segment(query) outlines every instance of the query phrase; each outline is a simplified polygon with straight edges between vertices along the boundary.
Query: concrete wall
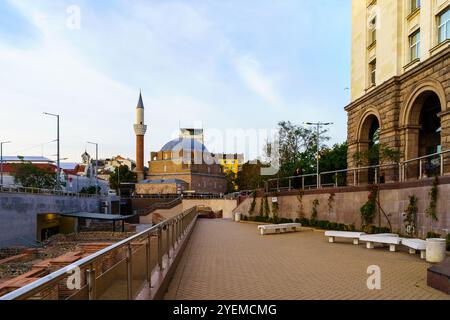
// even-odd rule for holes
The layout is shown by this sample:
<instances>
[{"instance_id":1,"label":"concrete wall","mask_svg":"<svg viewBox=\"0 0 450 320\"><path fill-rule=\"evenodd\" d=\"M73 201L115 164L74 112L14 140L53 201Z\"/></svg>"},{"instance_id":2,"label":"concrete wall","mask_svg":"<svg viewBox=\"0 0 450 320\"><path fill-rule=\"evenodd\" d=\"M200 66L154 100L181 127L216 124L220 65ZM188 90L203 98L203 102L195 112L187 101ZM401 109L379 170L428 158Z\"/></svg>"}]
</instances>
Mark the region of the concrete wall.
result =
<instances>
[{"instance_id":1,"label":"concrete wall","mask_svg":"<svg viewBox=\"0 0 450 320\"><path fill-rule=\"evenodd\" d=\"M221 199L184 199L181 204L174 207L170 209L156 209L153 213L146 216L140 216L140 224L152 224L152 215L157 213L167 218L170 218L179 214L184 211L189 209L195 206L205 206L209 207L214 211L218 211L223 210L223 219L231 219L232 217L233 209L235 209L237 205L237 200ZM143 205L142 201L145 199L141 199L140 205Z\"/></svg>"},{"instance_id":2,"label":"concrete wall","mask_svg":"<svg viewBox=\"0 0 450 320\"><path fill-rule=\"evenodd\" d=\"M427 217L425 213L429 203L429 198L428 194L431 187L425 186L384 190L380 190L380 202L383 209L389 217L394 231L398 231L404 233L405 229L403 223L404 218L403 214L409 203L409 195L414 195L418 197L418 232L422 237L429 231L433 230L438 233L445 234L450 232L450 184L439 185L439 192L437 209L437 213L439 221L433 222ZM294 219L301 217L302 213L308 219L311 215L312 203L315 199L319 199L318 214L318 219L347 224L354 224L358 229L361 225L360 209L368 199L368 190L363 191L339 192L334 193L334 199L329 205L330 193L324 192L320 193L304 194L302 198L302 210L298 195L278 196L279 210L279 217ZM248 212L253 198L246 198L234 211L249 216ZM258 215L261 201L261 197L257 197L256 206L253 216ZM388 226L387 222L383 215L381 215L381 225ZM372 224L378 225L379 218L377 214ZM269 196L269 204L272 200Z\"/></svg>"},{"instance_id":3,"label":"concrete wall","mask_svg":"<svg viewBox=\"0 0 450 320\"><path fill-rule=\"evenodd\" d=\"M184 199L182 203L183 205L183 210L186 210L198 205L202 205L204 206L211 207L213 211L218 211L223 210L223 219L231 219L233 211L237 205L237 200L221 199Z\"/></svg>"},{"instance_id":4,"label":"concrete wall","mask_svg":"<svg viewBox=\"0 0 450 320\"><path fill-rule=\"evenodd\" d=\"M20 245L30 246L36 244L37 215L45 213L56 213L80 211L81 212L99 212L99 201L95 198L85 198L65 197L46 195L15 194L11 193L0 193L0 247Z\"/></svg>"}]
</instances>

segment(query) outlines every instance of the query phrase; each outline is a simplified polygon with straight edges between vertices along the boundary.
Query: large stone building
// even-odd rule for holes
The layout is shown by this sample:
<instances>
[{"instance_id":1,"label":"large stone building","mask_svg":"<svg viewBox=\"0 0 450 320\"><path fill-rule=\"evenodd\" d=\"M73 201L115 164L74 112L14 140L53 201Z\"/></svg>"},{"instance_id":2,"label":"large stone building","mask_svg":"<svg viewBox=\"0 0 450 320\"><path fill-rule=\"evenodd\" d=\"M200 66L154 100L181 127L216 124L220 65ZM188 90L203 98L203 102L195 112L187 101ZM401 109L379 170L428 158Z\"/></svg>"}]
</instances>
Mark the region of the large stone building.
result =
<instances>
[{"instance_id":1,"label":"large stone building","mask_svg":"<svg viewBox=\"0 0 450 320\"><path fill-rule=\"evenodd\" d=\"M170 141L163 146L160 151L151 153L151 159L149 162L149 169L146 176L147 180L142 181L136 185L136 192L139 194L152 194L183 193L222 194L226 192L227 183L221 167L214 154L210 153L203 143L203 131L200 129L186 129L181 129L179 138Z\"/></svg>"},{"instance_id":2,"label":"large stone building","mask_svg":"<svg viewBox=\"0 0 450 320\"><path fill-rule=\"evenodd\" d=\"M359 165L353 156L356 152L367 150L374 142L375 135L380 144L398 152L400 156L400 162L450 149L450 12L450 0L352 0L352 27L351 102L346 108L348 115L348 166L353 169ZM419 173L419 164L407 167L406 173L399 170L391 170L385 178L396 181L401 174L407 178L417 177ZM450 156L444 155L444 172L450 172Z\"/></svg>"}]
</instances>

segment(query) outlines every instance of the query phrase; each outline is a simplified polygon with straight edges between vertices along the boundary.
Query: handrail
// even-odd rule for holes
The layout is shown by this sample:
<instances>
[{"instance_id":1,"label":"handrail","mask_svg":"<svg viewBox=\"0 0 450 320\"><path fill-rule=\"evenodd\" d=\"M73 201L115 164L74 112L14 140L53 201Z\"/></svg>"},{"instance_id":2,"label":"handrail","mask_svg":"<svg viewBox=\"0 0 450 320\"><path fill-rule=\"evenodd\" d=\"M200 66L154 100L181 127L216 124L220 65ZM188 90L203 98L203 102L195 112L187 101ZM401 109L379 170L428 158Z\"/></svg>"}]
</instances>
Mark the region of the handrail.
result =
<instances>
[{"instance_id":1,"label":"handrail","mask_svg":"<svg viewBox=\"0 0 450 320\"><path fill-rule=\"evenodd\" d=\"M446 150L441 152L440 152L415 158L407 160L403 162L404 164L415 161L422 160L428 158L439 156L448 153L450 153L450 150Z\"/></svg>"},{"instance_id":2,"label":"handrail","mask_svg":"<svg viewBox=\"0 0 450 320\"><path fill-rule=\"evenodd\" d=\"M378 170L389 167L399 167L399 181L405 181L404 170L406 166L412 162L417 161L421 161L425 159L436 157L438 156L441 157L441 176L443 173L443 155L449 153L450 153L450 149L443 151L403 161L389 163L370 166L358 167L337 170L317 173L306 174L302 175L285 177L279 178L274 178L266 180L267 184L276 181L277 183L277 190L285 189L287 188L291 189L291 186L287 187L280 187L279 185L280 181L284 181L289 180L289 182L293 179L302 179L310 177L317 177L317 183L314 187L319 188L322 186L321 182L321 178L326 175L344 173L352 173L355 175L360 171L372 169ZM270 189L268 184L266 190ZM419 175L419 179L423 176ZM306 186L301 187L305 188Z\"/></svg>"},{"instance_id":3,"label":"handrail","mask_svg":"<svg viewBox=\"0 0 450 320\"><path fill-rule=\"evenodd\" d=\"M182 197L178 197L168 202L164 202L154 203L147 207L148 208L143 208L138 210L138 214L140 214L143 212L147 213L145 214L147 215L158 209L173 208L175 204L176 205L180 204L182 201Z\"/></svg>"},{"instance_id":4,"label":"handrail","mask_svg":"<svg viewBox=\"0 0 450 320\"><path fill-rule=\"evenodd\" d=\"M86 194L54 189L49 189L30 187L26 187L15 185L0 185L0 192L13 193L41 194L46 195L46 194L66 196L75 197L80 197L93 198L98 196L96 195Z\"/></svg>"},{"instance_id":5,"label":"handrail","mask_svg":"<svg viewBox=\"0 0 450 320\"><path fill-rule=\"evenodd\" d=\"M68 272L77 268L81 269L81 268L92 264L100 258L112 252L125 246L130 245L134 241L145 236L149 236L159 231L165 227L181 221L181 219L194 212L197 211L197 207L189 209L174 217L165 220L137 234L118 242L69 265L58 270L27 285L5 295L0 297L0 300L4 300L27 299L38 293L40 290L45 288L52 284L62 280L68 275Z\"/></svg>"}]
</instances>

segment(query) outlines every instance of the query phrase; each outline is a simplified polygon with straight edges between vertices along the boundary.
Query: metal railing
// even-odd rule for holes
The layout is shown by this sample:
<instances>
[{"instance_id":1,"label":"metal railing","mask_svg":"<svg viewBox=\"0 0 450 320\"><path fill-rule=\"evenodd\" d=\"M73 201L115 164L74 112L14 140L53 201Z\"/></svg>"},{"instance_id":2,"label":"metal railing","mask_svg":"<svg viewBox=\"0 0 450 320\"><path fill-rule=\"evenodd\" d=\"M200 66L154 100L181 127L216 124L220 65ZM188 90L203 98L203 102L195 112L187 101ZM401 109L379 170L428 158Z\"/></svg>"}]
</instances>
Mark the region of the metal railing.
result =
<instances>
[{"instance_id":1,"label":"metal railing","mask_svg":"<svg viewBox=\"0 0 450 320\"><path fill-rule=\"evenodd\" d=\"M181 194L148 194L136 195L128 197L124 197L124 199L138 199L142 198L145 199L172 199L176 198L181 197L184 199L221 199L225 197L225 195L223 194L212 194L190 193L183 193Z\"/></svg>"},{"instance_id":2,"label":"metal railing","mask_svg":"<svg viewBox=\"0 0 450 320\"><path fill-rule=\"evenodd\" d=\"M275 191L280 192L294 190L305 190L342 187L395 182L403 182L411 180L419 180L433 176L443 176L446 172L450 173L450 157L445 155L450 155L450 150L415 158L402 162L370 166L323 172L316 174L306 174L304 175L270 179L266 181L265 191Z\"/></svg>"},{"instance_id":3,"label":"metal railing","mask_svg":"<svg viewBox=\"0 0 450 320\"><path fill-rule=\"evenodd\" d=\"M0 185L0 192L11 193L24 193L28 194L51 195L77 197L94 198L98 196L96 195L63 191L64 190L50 189L37 188L29 187L25 187L14 185Z\"/></svg>"},{"instance_id":4,"label":"metal railing","mask_svg":"<svg viewBox=\"0 0 450 320\"><path fill-rule=\"evenodd\" d=\"M168 266L169 261L199 214L196 206L176 216L164 221L144 231L99 251L23 287L0 297L0 300L89 300L118 299L123 300L136 298L143 288L152 288L152 274L161 271Z\"/></svg>"},{"instance_id":5,"label":"metal railing","mask_svg":"<svg viewBox=\"0 0 450 320\"><path fill-rule=\"evenodd\" d=\"M154 203L147 207L142 209L137 210L138 215L147 215L159 209L170 209L182 203L182 197L179 197L167 202L162 202Z\"/></svg>"}]
</instances>

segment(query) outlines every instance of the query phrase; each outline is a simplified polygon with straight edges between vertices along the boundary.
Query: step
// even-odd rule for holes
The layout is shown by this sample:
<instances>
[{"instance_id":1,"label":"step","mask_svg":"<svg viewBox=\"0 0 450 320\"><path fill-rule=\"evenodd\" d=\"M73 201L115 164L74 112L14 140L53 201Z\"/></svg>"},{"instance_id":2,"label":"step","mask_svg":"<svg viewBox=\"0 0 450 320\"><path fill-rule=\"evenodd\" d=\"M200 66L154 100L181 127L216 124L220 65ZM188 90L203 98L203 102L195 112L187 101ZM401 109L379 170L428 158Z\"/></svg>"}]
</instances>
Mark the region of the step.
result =
<instances>
[{"instance_id":1,"label":"step","mask_svg":"<svg viewBox=\"0 0 450 320\"><path fill-rule=\"evenodd\" d=\"M450 295L450 258L447 258L445 261L439 264L429 267L427 273L427 285L433 288L443 292Z\"/></svg>"}]
</instances>

